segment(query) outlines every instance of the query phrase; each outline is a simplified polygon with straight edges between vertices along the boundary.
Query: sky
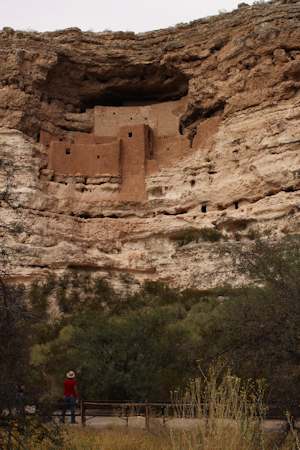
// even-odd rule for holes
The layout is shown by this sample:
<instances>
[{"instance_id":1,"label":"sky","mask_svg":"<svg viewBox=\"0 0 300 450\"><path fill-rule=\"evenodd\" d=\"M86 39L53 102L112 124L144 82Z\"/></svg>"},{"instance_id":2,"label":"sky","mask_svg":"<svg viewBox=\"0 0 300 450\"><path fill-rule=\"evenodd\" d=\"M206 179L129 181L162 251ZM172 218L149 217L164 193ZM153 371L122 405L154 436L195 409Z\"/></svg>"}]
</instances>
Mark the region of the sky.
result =
<instances>
[{"instance_id":1,"label":"sky","mask_svg":"<svg viewBox=\"0 0 300 450\"><path fill-rule=\"evenodd\" d=\"M178 23L186 22L210 15L216 14L220 11L230 11L236 8L238 4L244 1L250 5L254 1L239 0L117 0L0 0L0 29L6 26L21 30L51 31L71 27L77 27L83 30L98 31L110 30L115 31L119 30L141 32L172 26Z\"/></svg>"}]
</instances>

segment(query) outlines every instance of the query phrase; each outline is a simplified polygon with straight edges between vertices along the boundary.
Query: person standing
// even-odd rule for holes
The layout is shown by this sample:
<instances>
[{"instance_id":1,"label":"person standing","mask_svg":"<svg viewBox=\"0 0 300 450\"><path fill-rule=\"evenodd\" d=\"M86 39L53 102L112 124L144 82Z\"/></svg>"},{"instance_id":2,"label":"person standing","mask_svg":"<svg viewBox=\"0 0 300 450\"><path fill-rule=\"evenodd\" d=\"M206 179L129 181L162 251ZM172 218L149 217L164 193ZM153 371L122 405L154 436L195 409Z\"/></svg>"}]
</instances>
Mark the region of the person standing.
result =
<instances>
[{"instance_id":1,"label":"person standing","mask_svg":"<svg viewBox=\"0 0 300 450\"><path fill-rule=\"evenodd\" d=\"M66 411L70 409L71 417L71 423L74 424L76 423L75 419L75 415L76 403L78 397L77 388L76 376L74 371L69 371L66 375L66 377L64 381L64 404L62 414L62 421L64 424L65 420Z\"/></svg>"}]
</instances>

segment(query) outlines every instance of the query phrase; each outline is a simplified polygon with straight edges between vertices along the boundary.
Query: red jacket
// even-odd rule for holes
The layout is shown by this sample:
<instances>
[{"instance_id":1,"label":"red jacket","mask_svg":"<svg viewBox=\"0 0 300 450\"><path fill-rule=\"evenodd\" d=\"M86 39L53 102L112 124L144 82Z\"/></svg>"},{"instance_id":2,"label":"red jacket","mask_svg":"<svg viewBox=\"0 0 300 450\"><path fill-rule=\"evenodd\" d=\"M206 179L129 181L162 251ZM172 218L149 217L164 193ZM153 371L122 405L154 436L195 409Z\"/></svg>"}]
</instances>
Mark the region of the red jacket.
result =
<instances>
[{"instance_id":1,"label":"red jacket","mask_svg":"<svg viewBox=\"0 0 300 450\"><path fill-rule=\"evenodd\" d=\"M64 396L67 397L73 397L77 398L77 393L76 389L77 383L75 379L65 379L64 382Z\"/></svg>"}]
</instances>

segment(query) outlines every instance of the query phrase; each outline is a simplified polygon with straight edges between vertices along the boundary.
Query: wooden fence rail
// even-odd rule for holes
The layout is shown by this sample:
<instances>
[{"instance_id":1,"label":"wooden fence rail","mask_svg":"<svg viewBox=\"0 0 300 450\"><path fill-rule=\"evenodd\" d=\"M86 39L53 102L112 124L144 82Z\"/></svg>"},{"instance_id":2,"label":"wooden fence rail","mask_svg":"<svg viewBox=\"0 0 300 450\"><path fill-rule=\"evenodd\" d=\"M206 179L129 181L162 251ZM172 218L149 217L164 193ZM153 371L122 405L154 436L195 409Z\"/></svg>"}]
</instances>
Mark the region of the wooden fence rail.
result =
<instances>
[{"instance_id":1,"label":"wooden fence rail","mask_svg":"<svg viewBox=\"0 0 300 450\"><path fill-rule=\"evenodd\" d=\"M118 417L126 422L127 427L128 425L129 417L140 416L145 417L145 428L149 430L150 424L150 418L157 417L162 418L164 425L169 417L175 417L174 406L170 403L148 403L120 402L122 403L114 402L90 401L81 401L80 403L80 413L82 425L85 426L87 421L87 417L91 418L100 417Z\"/></svg>"},{"instance_id":2,"label":"wooden fence rail","mask_svg":"<svg viewBox=\"0 0 300 450\"><path fill-rule=\"evenodd\" d=\"M198 410L198 406L209 414L209 404L197 405L186 403L162 403L140 402L116 402L94 401L81 400L75 415L80 419L82 426L85 426L88 420L99 417L107 418L111 417L122 419L128 427L130 417L143 417L145 421L145 427L148 431L150 427L150 419L157 418L161 419L164 426L167 421L173 418L181 418L190 419L199 417ZM276 420L285 421L287 430L291 426L295 428L300 427L300 405L296 403L292 405L274 404L267 406L267 411L262 419ZM50 420L53 418L62 419L64 404L62 400L61 402L52 408L41 408L37 405L28 406L24 405L21 412L17 410L12 414L36 415L40 416L43 420ZM70 410L65 416L70 416Z\"/></svg>"},{"instance_id":3,"label":"wooden fence rail","mask_svg":"<svg viewBox=\"0 0 300 450\"><path fill-rule=\"evenodd\" d=\"M141 416L145 418L145 428L149 431L151 418L161 418L164 426L169 419L176 417L179 418L197 418L197 406L190 404L158 403L142 402L144 403L124 402L114 402L92 401L81 400L80 405L80 416L82 426L85 426L88 419L98 417L118 417L124 420L128 427L129 417ZM292 422L293 425L298 417L300 420L300 405L295 404L288 408L283 405L269 405L266 414L266 419L275 420L285 420L288 428ZM286 415L289 410L289 416Z\"/></svg>"}]
</instances>

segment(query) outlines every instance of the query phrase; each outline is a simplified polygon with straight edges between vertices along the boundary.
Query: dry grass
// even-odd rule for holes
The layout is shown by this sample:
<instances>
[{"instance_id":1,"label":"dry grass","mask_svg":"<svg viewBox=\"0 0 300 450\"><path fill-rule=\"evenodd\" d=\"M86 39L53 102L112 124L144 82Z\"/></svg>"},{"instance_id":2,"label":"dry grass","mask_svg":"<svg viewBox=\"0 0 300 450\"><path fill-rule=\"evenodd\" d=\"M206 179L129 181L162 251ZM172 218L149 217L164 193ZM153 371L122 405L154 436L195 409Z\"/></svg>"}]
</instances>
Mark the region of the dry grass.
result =
<instances>
[{"instance_id":1,"label":"dry grass","mask_svg":"<svg viewBox=\"0 0 300 450\"><path fill-rule=\"evenodd\" d=\"M283 438L272 437L258 443L256 437L249 447L248 439L235 433L231 436L232 428L223 427L223 439L222 441L217 433L215 438L211 436L203 441L203 435L198 430L182 431L170 435L164 434L160 435L156 435L138 430L130 430L114 429L103 431L90 428L82 429L70 429L66 431L65 442L64 447L58 450L205 450L244 450L245 448L253 450L300 450L299 444L293 433ZM43 444L40 443L26 447L26 450L54 450L52 445L45 443Z\"/></svg>"},{"instance_id":2,"label":"dry grass","mask_svg":"<svg viewBox=\"0 0 300 450\"><path fill-rule=\"evenodd\" d=\"M92 428L78 429L67 427L65 435L65 444L62 450L147 450L172 450L171 441L167 436L158 436L138 430L130 430L114 429L102 431L96 430ZM52 447L46 443L42 444L39 443L28 448L28 450L52 450Z\"/></svg>"},{"instance_id":3,"label":"dry grass","mask_svg":"<svg viewBox=\"0 0 300 450\"><path fill-rule=\"evenodd\" d=\"M186 416L196 415L200 423L195 430L188 432L182 432L179 439L177 435L173 441L173 448L177 450L192 450L196 449L207 450L256 450L265 448L264 436L261 430L261 423L265 413L263 402L263 386L259 383L248 382L244 383L237 377L233 376L228 370L222 375L223 370L221 366L210 370L207 377L204 376L195 380L191 383L178 408L179 416Z\"/></svg>"},{"instance_id":4,"label":"dry grass","mask_svg":"<svg viewBox=\"0 0 300 450\"><path fill-rule=\"evenodd\" d=\"M79 433L74 441L72 437L70 447L65 449L72 450L118 450L171 450L171 448L165 440L159 437L158 437L138 431L127 431L116 430L104 431L101 433L89 430Z\"/></svg>"},{"instance_id":5,"label":"dry grass","mask_svg":"<svg viewBox=\"0 0 300 450\"><path fill-rule=\"evenodd\" d=\"M165 433L156 435L151 433L138 430L130 430L114 429L102 431L91 428L81 429L67 427L65 433L65 445L56 450L242 450L246 449L257 450L300 450L299 442L293 432L288 436L269 436L265 439L259 441L255 435L253 441L249 443L249 439L242 434L238 433L231 427L221 426L214 437L213 434L205 436L197 429L186 431L174 432L170 434ZM26 446L26 450L54 450L52 445L45 442L43 444L37 443ZM219 436L222 429L223 435Z\"/></svg>"}]
</instances>

